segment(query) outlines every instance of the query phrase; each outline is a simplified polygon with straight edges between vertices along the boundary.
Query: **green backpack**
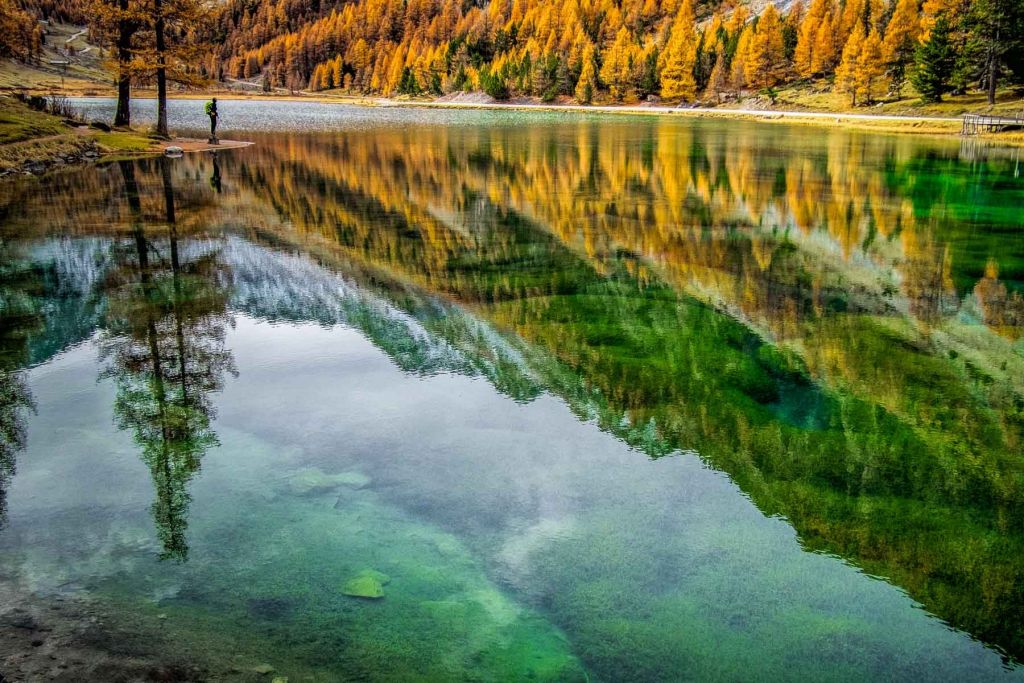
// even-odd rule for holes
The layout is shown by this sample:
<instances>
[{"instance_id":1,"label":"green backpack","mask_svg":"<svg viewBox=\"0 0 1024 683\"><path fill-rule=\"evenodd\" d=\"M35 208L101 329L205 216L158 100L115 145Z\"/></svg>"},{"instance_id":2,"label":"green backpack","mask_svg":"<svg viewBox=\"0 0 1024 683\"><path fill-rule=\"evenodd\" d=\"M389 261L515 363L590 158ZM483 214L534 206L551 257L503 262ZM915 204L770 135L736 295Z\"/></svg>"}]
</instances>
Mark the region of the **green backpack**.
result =
<instances>
[{"instance_id":1,"label":"green backpack","mask_svg":"<svg viewBox=\"0 0 1024 683\"><path fill-rule=\"evenodd\" d=\"M211 102L207 102L205 106L205 112L207 116L213 115L214 111L214 105L211 100Z\"/></svg>"}]
</instances>

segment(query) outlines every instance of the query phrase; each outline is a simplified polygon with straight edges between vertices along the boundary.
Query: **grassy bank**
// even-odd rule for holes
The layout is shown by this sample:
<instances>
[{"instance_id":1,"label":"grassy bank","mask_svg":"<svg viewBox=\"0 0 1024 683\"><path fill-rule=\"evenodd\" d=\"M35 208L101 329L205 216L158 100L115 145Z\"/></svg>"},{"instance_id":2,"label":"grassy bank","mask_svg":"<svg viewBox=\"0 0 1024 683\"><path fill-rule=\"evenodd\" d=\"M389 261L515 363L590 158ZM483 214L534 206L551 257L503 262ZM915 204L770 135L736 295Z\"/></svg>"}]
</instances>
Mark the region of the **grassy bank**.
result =
<instances>
[{"instance_id":1,"label":"grassy bank","mask_svg":"<svg viewBox=\"0 0 1024 683\"><path fill-rule=\"evenodd\" d=\"M62 167L93 161L100 158L117 158L161 153L168 144L175 143L186 145L193 141L161 141L135 130L106 131L84 125L76 125L58 116L33 109L15 98L0 96L0 177L20 173L39 174Z\"/></svg>"}]
</instances>

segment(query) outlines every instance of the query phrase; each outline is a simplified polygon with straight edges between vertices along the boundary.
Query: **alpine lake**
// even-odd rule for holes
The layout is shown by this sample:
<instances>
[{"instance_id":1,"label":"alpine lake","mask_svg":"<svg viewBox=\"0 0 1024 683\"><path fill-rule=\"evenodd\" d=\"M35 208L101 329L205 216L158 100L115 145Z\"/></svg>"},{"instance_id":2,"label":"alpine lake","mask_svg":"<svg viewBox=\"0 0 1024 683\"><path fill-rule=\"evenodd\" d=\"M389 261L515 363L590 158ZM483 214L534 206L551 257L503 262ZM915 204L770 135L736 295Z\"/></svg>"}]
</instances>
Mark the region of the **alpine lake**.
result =
<instances>
[{"instance_id":1,"label":"alpine lake","mask_svg":"<svg viewBox=\"0 0 1024 683\"><path fill-rule=\"evenodd\" d=\"M53 615L65 640L98 656L93 680L370 681L990 680L1024 678L1024 187L1020 151L951 140L882 135L778 123L546 112L470 111L222 101L222 136L254 141L249 148L107 163L0 186L0 592L0 639L33 609ZM171 127L203 134L202 102L171 101ZM113 111L110 100L82 100L92 118ZM0 672L17 681L21 659L12 654ZM154 102L141 101L134 122L153 118Z\"/></svg>"}]
</instances>

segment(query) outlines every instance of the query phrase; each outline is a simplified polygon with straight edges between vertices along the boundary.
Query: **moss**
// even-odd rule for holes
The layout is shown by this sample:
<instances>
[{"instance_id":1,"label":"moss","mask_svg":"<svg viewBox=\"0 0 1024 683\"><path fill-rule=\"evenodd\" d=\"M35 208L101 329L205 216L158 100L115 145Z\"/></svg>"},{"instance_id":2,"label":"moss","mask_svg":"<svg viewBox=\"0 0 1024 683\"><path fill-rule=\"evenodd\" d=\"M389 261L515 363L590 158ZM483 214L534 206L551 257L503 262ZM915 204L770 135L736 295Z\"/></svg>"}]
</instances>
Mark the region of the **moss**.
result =
<instances>
[{"instance_id":1,"label":"moss","mask_svg":"<svg viewBox=\"0 0 1024 683\"><path fill-rule=\"evenodd\" d=\"M383 587L389 580L386 574L381 573L371 569L367 569L360 572L345 582L342 591L344 595L361 598L376 599L384 598L384 592Z\"/></svg>"}]
</instances>

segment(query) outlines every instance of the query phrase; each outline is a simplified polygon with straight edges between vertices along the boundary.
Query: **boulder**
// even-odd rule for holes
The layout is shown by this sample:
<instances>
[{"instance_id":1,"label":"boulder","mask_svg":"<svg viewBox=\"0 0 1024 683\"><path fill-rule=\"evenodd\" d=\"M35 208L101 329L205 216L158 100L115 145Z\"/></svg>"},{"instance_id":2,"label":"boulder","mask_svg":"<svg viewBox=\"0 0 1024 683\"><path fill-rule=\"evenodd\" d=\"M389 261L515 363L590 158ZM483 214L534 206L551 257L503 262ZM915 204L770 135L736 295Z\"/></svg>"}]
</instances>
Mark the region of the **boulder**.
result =
<instances>
[{"instance_id":1,"label":"boulder","mask_svg":"<svg viewBox=\"0 0 1024 683\"><path fill-rule=\"evenodd\" d=\"M105 132L110 132L111 128L108 124L100 120L93 120L88 124L91 128Z\"/></svg>"}]
</instances>

